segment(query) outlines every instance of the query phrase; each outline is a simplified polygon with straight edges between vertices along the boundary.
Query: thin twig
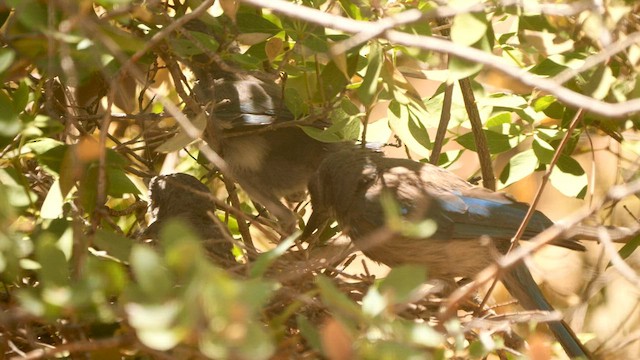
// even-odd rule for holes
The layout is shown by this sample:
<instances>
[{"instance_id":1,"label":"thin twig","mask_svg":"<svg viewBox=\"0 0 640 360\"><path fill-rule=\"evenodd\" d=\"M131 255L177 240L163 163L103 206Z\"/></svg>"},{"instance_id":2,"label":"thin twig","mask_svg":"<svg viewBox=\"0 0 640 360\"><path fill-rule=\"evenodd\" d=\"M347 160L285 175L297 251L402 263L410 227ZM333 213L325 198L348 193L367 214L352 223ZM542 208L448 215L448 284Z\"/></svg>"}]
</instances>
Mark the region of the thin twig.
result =
<instances>
[{"instance_id":1,"label":"thin twig","mask_svg":"<svg viewBox=\"0 0 640 360\"><path fill-rule=\"evenodd\" d=\"M435 139L433 144L433 148L430 157L429 162L434 165L438 165L444 142L449 123L451 116L452 97L453 91L453 84L445 86L444 94L443 107L442 107L440 119Z\"/></svg>"},{"instance_id":2,"label":"thin twig","mask_svg":"<svg viewBox=\"0 0 640 360\"><path fill-rule=\"evenodd\" d=\"M429 162L434 165L438 165L447 130L451 116L452 99L453 91L453 84L447 84L444 90L444 96L440 119L433 146L432 153L431 151ZM438 18L437 21L440 26L449 25L447 20L443 18ZM442 29L442 34L449 37L449 29ZM449 59L446 60L449 64Z\"/></svg>"},{"instance_id":3,"label":"thin twig","mask_svg":"<svg viewBox=\"0 0 640 360\"><path fill-rule=\"evenodd\" d=\"M638 289L640 289L640 278L635 272L622 258L613 244L606 229L600 226L599 231L600 243L602 244L606 254L609 255L611 263L614 269L618 271L623 278L624 278Z\"/></svg>"}]
</instances>

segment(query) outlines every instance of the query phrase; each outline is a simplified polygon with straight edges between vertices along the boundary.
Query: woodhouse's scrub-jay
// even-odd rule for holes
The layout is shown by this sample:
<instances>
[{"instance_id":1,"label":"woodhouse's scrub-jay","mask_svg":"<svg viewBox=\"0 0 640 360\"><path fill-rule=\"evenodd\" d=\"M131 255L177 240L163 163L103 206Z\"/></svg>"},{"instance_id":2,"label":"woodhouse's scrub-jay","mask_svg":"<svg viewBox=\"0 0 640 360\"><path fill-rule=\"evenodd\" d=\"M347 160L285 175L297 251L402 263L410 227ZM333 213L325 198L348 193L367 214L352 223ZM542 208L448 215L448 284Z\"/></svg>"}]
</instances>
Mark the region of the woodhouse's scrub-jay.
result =
<instances>
[{"instance_id":1,"label":"woodhouse's scrub-jay","mask_svg":"<svg viewBox=\"0 0 640 360\"><path fill-rule=\"evenodd\" d=\"M371 150L353 148L328 155L309 185L312 200L313 212L303 236L308 236L330 218L335 218L357 247L369 258L390 266L409 263L425 265L429 277L447 279L458 277L472 278L495 260L495 249L505 254L529 206L515 201L505 194L474 186L447 170L428 164L405 159L386 158ZM399 206L400 217L411 220L430 219L438 225L436 231L427 237L413 237L396 233L382 240L374 239L376 230L383 229L386 223L385 209L381 203L383 196L389 196ZM500 280L526 310L554 310L543 296L525 265L521 263L504 275ZM569 356L589 358L587 351L563 321L549 322L550 328ZM522 239L530 239L554 223L543 214L536 211L523 234ZM570 240L560 240L553 244L577 250L585 250L581 244ZM490 237L495 248L481 241L485 237Z\"/></svg>"}]
</instances>

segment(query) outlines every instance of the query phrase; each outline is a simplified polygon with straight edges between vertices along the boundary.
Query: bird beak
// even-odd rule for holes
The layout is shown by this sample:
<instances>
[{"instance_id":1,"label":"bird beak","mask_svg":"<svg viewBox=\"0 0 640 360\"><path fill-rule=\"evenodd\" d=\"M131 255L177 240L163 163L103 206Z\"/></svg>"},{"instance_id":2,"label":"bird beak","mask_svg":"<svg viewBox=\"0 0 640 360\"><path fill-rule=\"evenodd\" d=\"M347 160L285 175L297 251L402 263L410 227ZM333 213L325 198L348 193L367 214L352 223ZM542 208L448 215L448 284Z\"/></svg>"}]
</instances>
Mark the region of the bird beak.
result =
<instances>
[{"instance_id":1,"label":"bird beak","mask_svg":"<svg viewBox=\"0 0 640 360\"><path fill-rule=\"evenodd\" d=\"M314 210L311 215L305 227L303 232L300 237L300 240L310 242L312 236L315 237L319 236L323 231L328 223L330 218L328 214L324 211Z\"/></svg>"}]
</instances>

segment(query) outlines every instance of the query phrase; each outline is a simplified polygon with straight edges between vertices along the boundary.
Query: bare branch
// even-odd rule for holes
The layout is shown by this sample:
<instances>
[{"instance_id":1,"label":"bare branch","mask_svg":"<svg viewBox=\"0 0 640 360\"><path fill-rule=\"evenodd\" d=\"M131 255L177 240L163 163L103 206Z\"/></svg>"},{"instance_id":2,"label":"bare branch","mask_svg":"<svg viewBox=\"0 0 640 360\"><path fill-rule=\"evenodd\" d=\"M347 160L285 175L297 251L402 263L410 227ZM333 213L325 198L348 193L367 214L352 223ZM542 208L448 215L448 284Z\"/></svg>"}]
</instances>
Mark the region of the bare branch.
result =
<instances>
[{"instance_id":1,"label":"bare branch","mask_svg":"<svg viewBox=\"0 0 640 360\"><path fill-rule=\"evenodd\" d=\"M470 123L476 146L476 150L479 160L481 169L483 186L488 189L495 191L496 187L495 177L489 151L486 137L483 131L483 126L469 78L464 78L459 81L460 86L463 96L465 106Z\"/></svg>"},{"instance_id":2,"label":"bare branch","mask_svg":"<svg viewBox=\"0 0 640 360\"><path fill-rule=\"evenodd\" d=\"M611 264L624 278L632 284L638 289L640 289L640 277L636 273L622 258L613 244L609 235L608 230L603 227L599 227L599 236L601 244L602 244L606 254L610 257Z\"/></svg>"}]
</instances>

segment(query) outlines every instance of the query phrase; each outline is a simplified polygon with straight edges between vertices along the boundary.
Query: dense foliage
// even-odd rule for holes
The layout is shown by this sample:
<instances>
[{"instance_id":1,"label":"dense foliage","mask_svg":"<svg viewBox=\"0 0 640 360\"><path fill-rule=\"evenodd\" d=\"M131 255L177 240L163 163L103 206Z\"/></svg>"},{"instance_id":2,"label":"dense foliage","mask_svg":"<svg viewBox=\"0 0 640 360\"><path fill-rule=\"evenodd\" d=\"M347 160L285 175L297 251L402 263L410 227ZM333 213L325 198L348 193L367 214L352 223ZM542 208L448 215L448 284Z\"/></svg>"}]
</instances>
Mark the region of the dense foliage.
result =
<instances>
[{"instance_id":1,"label":"dense foliage","mask_svg":"<svg viewBox=\"0 0 640 360\"><path fill-rule=\"evenodd\" d=\"M243 192L224 185L224 174L211 165L208 144L200 139L206 127L206 107L194 99L191 61L202 54L244 70L263 72L282 84L285 103L308 134L323 141L358 140L380 143L416 159L456 169L465 161L466 177L482 177L485 186L503 189L535 174L549 174L549 183L563 195L596 203L605 199L597 223L610 224L616 203L594 189L597 172L618 172L613 182L629 192L638 171L640 111L640 6L634 1L543 3L536 1L454 1L445 6L435 1L305 0L287 4L279 1L123 0L76 1L8 0L0 3L0 198L1 346L5 358L45 358L89 353L98 358L365 358L378 359L482 357L491 352L510 359L520 355L508 349L518 343L503 325L536 320L535 315L503 317L486 311L486 323L471 314L438 319L441 294L420 287L426 279L413 267L398 267L381 281L365 270L355 270L342 246L309 246L296 243L296 234L279 242L273 223L252 219L266 217ZM211 262L194 232L179 221L165 226L156 245L136 239L148 223L145 218L148 180L161 172L185 172L206 180L215 197L230 205L217 213L236 240L237 266L225 269ZM619 342L606 343L606 331L593 326L584 332L600 355L634 354L638 341L624 337L639 328L627 324ZM577 303L585 320L608 298L602 287L585 287ZM593 139L609 140L606 150L617 154L617 164L591 164L588 169L575 156L598 151ZM534 336L529 338L531 352L548 350ZM253 242L260 255L248 256L241 245ZM632 258L636 243L630 242L620 254ZM309 210L306 202L296 209L302 220ZM339 232L333 227L322 236L327 239Z\"/></svg>"}]
</instances>

